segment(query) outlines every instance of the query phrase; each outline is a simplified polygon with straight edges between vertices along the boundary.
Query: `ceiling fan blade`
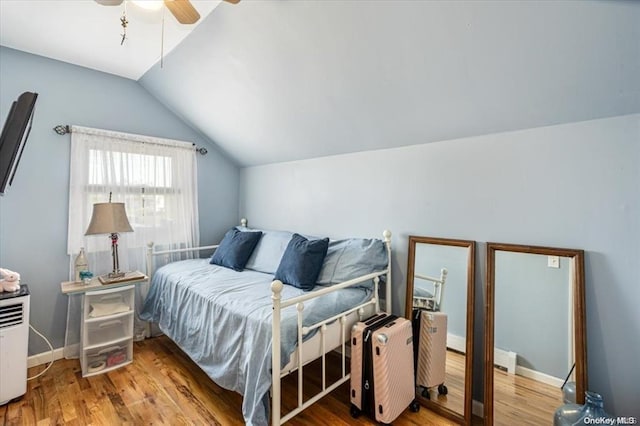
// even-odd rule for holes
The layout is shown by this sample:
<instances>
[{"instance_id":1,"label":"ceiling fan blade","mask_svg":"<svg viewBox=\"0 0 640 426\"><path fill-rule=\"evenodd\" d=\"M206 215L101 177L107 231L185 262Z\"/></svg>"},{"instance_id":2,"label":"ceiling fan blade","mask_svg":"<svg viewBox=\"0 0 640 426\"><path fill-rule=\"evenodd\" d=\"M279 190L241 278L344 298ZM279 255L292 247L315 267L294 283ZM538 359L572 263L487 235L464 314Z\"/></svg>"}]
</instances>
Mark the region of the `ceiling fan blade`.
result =
<instances>
[{"instance_id":1,"label":"ceiling fan blade","mask_svg":"<svg viewBox=\"0 0 640 426\"><path fill-rule=\"evenodd\" d=\"M190 2L189 0L164 0L164 3L171 12L175 17L179 23L184 24L193 24L199 20L200 15Z\"/></svg>"},{"instance_id":2,"label":"ceiling fan blade","mask_svg":"<svg viewBox=\"0 0 640 426\"><path fill-rule=\"evenodd\" d=\"M123 0L95 0L95 2L101 5L108 6L116 6L122 4Z\"/></svg>"},{"instance_id":3,"label":"ceiling fan blade","mask_svg":"<svg viewBox=\"0 0 640 426\"><path fill-rule=\"evenodd\" d=\"M240 2L240 0L223 0L225 1L232 4L236 4Z\"/></svg>"}]
</instances>

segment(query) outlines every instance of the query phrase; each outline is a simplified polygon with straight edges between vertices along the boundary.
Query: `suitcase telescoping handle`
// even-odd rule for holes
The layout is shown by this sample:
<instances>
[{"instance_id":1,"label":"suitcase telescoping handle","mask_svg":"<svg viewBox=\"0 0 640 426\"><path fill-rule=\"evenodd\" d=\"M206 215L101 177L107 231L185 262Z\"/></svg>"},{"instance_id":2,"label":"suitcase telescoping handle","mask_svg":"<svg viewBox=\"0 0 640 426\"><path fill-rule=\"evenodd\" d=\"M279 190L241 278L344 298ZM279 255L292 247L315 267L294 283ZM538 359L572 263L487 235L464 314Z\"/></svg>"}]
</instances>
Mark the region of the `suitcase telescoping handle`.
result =
<instances>
[{"instance_id":1,"label":"suitcase telescoping handle","mask_svg":"<svg viewBox=\"0 0 640 426\"><path fill-rule=\"evenodd\" d=\"M384 314L375 318L375 322L367 321L367 326L363 331L362 358L363 363L362 384L362 393L361 409L369 414L373 418L375 418L375 402L374 397L375 387L375 383L373 375L373 356L372 345L370 339L372 332L396 320L397 316Z\"/></svg>"},{"instance_id":2,"label":"suitcase telescoping handle","mask_svg":"<svg viewBox=\"0 0 640 426\"><path fill-rule=\"evenodd\" d=\"M414 379L417 380L417 368L419 353L420 334L421 322L421 309L413 309L412 321L413 343L413 350L414 358L413 356L414 366Z\"/></svg>"}]
</instances>

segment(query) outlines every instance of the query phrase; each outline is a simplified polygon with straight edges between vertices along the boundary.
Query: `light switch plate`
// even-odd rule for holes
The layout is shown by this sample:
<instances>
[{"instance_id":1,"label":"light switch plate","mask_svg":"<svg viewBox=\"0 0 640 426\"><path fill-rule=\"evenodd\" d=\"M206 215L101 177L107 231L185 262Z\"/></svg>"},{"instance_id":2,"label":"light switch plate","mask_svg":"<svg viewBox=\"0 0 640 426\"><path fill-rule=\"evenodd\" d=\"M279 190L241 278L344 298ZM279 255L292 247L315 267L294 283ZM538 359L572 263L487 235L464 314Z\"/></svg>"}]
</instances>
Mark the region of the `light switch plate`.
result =
<instances>
[{"instance_id":1,"label":"light switch plate","mask_svg":"<svg viewBox=\"0 0 640 426\"><path fill-rule=\"evenodd\" d=\"M560 260L559 256L548 256L548 267L553 268L560 268Z\"/></svg>"}]
</instances>

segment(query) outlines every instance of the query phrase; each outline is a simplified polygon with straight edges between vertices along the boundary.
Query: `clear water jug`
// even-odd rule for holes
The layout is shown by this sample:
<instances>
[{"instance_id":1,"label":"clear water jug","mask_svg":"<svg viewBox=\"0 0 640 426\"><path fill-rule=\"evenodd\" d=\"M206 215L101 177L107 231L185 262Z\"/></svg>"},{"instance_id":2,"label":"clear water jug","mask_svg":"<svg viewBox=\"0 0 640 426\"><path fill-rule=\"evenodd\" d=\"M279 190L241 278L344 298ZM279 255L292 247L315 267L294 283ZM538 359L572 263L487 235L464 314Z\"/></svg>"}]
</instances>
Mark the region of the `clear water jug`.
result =
<instances>
[{"instance_id":1,"label":"clear water jug","mask_svg":"<svg viewBox=\"0 0 640 426\"><path fill-rule=\"evenodd\" d=\"M569 403L562 406L555 412L554 419L554 426L573 426L589 424L594 424L594 422L585 421L585 419L616 419L604 411L604 404L602 396L596 392L587 391L585 394L585 405ZM603 422L597 424L612 424Z\"/></svg>"}]
</instances>

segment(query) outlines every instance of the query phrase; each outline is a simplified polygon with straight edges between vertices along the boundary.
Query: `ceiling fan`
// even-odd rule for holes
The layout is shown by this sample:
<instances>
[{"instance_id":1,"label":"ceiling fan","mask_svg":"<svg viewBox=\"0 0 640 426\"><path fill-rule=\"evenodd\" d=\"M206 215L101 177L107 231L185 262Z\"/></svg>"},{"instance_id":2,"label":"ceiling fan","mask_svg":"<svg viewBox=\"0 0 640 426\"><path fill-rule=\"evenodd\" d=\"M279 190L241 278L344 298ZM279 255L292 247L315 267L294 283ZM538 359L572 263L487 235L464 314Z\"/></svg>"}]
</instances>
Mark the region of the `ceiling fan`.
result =
<instances>
[{"instance_id":1,"label":"ceiling fan","mask_svg":"<svg viewBox=\"0 0 640 426\"><path fill-rule=\"evenodd\" d=\"M165 0L151 1L149 0L137 1L132 2L144 8L161 8L163 3L180 24L194 24L200 19L200 15L189 0ZM126 0L94 0L99 4L106 6L117 6L122 4ZM241 0L223 0L232 4L236 4Z\"/></svg>"}]
</instances>

